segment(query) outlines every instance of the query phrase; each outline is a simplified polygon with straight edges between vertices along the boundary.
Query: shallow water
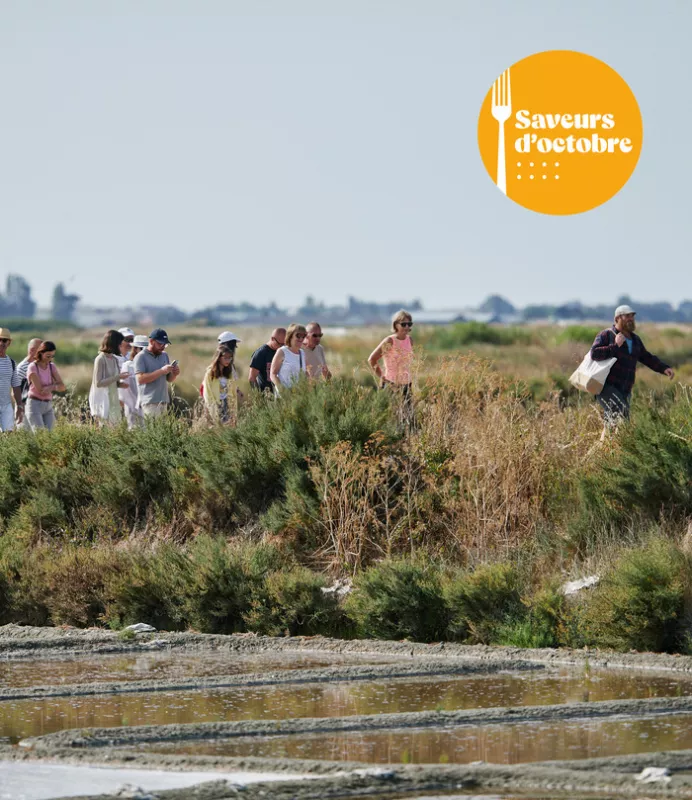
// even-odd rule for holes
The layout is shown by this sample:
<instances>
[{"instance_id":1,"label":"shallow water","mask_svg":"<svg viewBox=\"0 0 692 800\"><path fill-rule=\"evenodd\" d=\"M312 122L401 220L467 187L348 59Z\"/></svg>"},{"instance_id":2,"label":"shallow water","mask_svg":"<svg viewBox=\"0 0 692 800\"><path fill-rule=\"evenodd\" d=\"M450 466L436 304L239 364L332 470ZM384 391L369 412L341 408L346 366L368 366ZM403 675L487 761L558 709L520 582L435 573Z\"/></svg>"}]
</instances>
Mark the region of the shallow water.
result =
<instances>
[{"instance_id":1,"label":"shallow water","mask_svg":"<svg viewBox=\"0 0 692 800\"><path fill-rule=\"evenodd\" d=\"M347 716L370 714L442 710L449 711L475 708L550 704L692 694L692 683L667 676L640 677L616 672L586 673L540 671L527 673L498 673L487 676L466 676L454 678L393 679L386 682L378 681L311 684L188 691L134 693L130 694L17 700L0 702L0 737L8 737L11 741L73 728L192 723L241 720Z\"/></svg>"},{"instance_id":2,"label":"shallow water","mask_svg":"<svg viewBox=\"0 0 692 800\"><path fill-rule=\"evenodd\" d=\"M271 653L240 656L234 653L188 654L177 651L166 651L153 653L120 655L104 655L97 658L83 658L37 661L0 661L0 687L15 688L37 685L53 685L98 682L110 682L152 680L164 680L260 672L314 668L356 664L371 664L388 663L393 660L387 657L312 653Z\"/></svg>"},{"instance_id":3,"label":"shallow water","mask_svg":"<svg viewBox=\"0 0 692 800\"><path fill-rule=\"evenodd\" d=\"M423 763L427 764L484 762L508 764L549 760L579 759L692 748L692 718L688 715L669 715L654 718L599 721L594 720L551 723L544 722L447 729L311 735L307 736L248 737L230 740L146 746L147 750L164 753L295 758L366 762L376 764Z\"/></svg>"}]
</instances>

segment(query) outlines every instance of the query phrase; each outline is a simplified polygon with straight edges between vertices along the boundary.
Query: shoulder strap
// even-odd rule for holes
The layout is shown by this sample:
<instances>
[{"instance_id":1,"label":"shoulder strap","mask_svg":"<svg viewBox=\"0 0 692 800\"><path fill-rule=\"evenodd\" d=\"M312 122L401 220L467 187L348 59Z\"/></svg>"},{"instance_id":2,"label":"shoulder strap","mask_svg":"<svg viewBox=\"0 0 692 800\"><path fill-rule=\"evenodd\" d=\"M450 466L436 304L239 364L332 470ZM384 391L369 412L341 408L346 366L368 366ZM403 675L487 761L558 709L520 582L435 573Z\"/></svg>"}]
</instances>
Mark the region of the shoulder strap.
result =
<instances>
[{"instance_id":1,"label":"shoulder strap","mask_svg":"<svg viewBox=\"0 0 692 800\"><path fill-rule=\"evenodd\" d=\"M299 353L300 367L300 371L303 371L303 352L302 348L300 348Z\"/></svg>"},{"instance_id":2,"label":"shoulder strap","mask_svg":"<svg viewBox=\"0 0 692 800\"><path fill-rule=\"evenodd\" d=\"M11 357L10 356L11 365L12 363L12 368L13 372L16 371L16 364L15 360Z\"/></svg>"}]
</instances>

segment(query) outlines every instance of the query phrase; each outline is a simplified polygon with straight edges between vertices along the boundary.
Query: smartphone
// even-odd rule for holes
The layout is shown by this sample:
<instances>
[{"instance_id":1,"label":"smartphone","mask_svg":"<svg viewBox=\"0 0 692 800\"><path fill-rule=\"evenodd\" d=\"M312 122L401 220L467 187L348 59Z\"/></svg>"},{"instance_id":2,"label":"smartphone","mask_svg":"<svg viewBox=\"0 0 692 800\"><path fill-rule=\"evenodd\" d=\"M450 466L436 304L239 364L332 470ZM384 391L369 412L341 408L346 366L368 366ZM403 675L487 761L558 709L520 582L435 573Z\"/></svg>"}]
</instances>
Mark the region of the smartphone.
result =
<instances>
[{"instance_id":1,"label":"smartphone","mask_svg":"<svg viewBox=\"0 0 692 800\"><path fill-rule=\"evenodd\" d=\"M178 366L178 361L177 359L172 362L171 361L171 366L175 367Z\"/></svg>"}]
</instances>

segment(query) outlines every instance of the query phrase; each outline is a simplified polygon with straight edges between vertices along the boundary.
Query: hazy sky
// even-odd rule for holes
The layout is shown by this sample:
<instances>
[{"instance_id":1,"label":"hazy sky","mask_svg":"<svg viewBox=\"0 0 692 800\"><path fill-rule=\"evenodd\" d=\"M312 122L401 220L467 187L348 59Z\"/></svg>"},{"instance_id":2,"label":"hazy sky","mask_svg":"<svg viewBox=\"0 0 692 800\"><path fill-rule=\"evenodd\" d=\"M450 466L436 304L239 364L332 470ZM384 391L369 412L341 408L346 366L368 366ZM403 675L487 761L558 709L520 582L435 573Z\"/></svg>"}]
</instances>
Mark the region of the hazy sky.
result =
<instances>
[{"instance_id":1,"label":"hazy sky","mask_svg":"<svg viewBox=\"0 0 692 800\"><path fill-rule=\"evenodd\" d=\"M194 0L0 0L0 280L9 270L26 275L42 305L59 279L90 304L171 303L190 309L219 302L298 303L309 293L332 303L351 295L374 300L421 298L428 308L465 307L497 291L516 303L569 301L610 302L623 292L644 300L692 298L691 148L687 134L692 128L692 2L685 0ZM639 101L644 123L644 145L638 167L626 187L606 205L582 215L555 218L527 211L501 195L483 168L475 139L479 106L493 80L506 67L531 53L549 49L578 49L608 62L627 80Z\"/></svg>"}]
</instances>

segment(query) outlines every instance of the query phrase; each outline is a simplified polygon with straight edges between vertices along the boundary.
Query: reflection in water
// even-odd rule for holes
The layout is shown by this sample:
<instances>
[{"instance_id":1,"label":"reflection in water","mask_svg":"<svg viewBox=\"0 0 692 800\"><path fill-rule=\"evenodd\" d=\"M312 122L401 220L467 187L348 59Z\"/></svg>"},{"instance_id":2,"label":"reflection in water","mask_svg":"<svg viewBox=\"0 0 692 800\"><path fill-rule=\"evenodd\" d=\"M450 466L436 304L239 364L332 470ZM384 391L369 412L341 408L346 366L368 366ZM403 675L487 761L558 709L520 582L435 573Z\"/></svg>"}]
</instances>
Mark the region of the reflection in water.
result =
<instances>
[{"instance_id":1,"label":"reflection in water","mask_svg":"<svg viewBox=\"0 0 692 800\"><path fill-rule=\"evenodd\" d=\"M284 670L313 668L355 664L368 664L389 663L392 659L387 657L312 653L272 653L253 655L239 655L230 652L195 655L172 651L131 655L108 655L85 659L81 658L40 661L28 661L0 662L0 687L20 687L40 685L53 685L96 682L111 682L149 680L162 680Z\"/></svg>"},{"instance_id":2,"label":"reflection in water","mask_svg":"<svg viewBox=\"0 0 692 800\"><path fill-rule=\"evenodd\" d=\"M275 719L342 716L434 710L458 710L483 707L538 705L581 701L585 698L591 701L687 694L692 692L692 682L657 676L640 677L616 672L575 673L564 670L559 672L502 673L481 677L402 679L386 682L362 682L256 687L192 691L142 693L66 698L29 699L0 702L0 737L21 738L73 728L226 721L249 719Z\"/></svg>"},{"instance_id":3,"label":"reflection in water","mask_svg":"<svg viewBox=\"0 0 692 800\"><path fill-rule=\"evenodd\" d=\"M476 761L508 764L549 760L579 759L692 748L692 728L690 715L671 715L648 719L605 721L577 721L553 723L530 723L447 729L361 733L265 737L154 746L148 749L166 753L277 757L356 761L384 764L403 763L470 763Z\"/></svg>"}]
</instances>

